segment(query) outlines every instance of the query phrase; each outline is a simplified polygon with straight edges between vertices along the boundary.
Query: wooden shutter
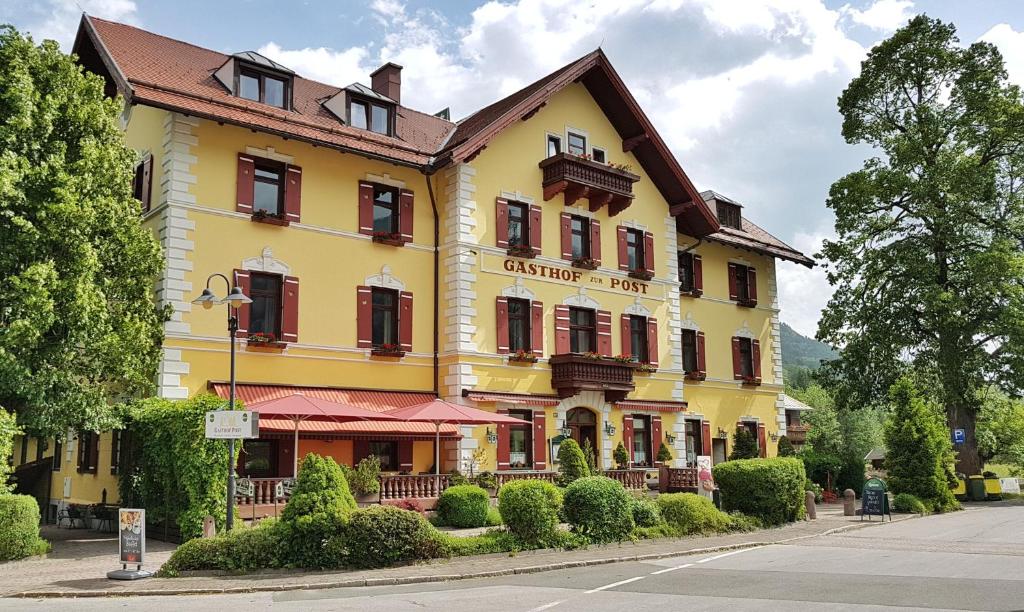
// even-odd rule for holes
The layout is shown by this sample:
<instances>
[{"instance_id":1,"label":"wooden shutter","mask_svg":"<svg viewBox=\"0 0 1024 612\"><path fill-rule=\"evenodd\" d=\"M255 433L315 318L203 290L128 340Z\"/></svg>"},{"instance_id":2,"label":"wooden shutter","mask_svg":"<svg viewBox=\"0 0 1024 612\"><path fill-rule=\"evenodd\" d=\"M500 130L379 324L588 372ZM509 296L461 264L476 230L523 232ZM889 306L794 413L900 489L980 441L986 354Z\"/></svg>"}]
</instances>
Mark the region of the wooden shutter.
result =
<instances>
[{"instance_id":1,"label":"wooden shutter","mask_svg":"<svg viewBox=\"0 0 1024 612\"><path fill-rule=\"evenodd\" d=\"M407 473L411 473L413 466L413 440L400 440L398 443L398 453L399 471Z\"/></svg>"},{"instance_id":2,"label":"wooden shutter","mask_svg":"<svg viewBox=\"0 0 1024 612\"><path fill-rule=\"evenodd\" d=\"M597 351L601 356L612 357L612 348L611 315L609 311L599 310L596 313Z\"/></svg>"},{"instance_id":3,"label":"wooden shutter","mask_svg":"<svg viewBox=\"0 0 1024 612\"><path fill-rule=\"evenodd\" d=\"M534 253L539 255L542 251L542 210L540 206L536 205L529 205L529 243Z\"/></svg>"},{"instance_id":4,"label":"wooden shutter","mask_svg":"<svg viewBox=\"0 0 1024 612\"><path fill-rule=\"evenodd\" d=\"M89 433L91 445L90 447L88 473L97 473L98 469L100 453L100 443L99 445L100 438L99 434L95 432L91 432Z\"/></svg>"},{"instance_id":5,"label":"wooden shutter","mask_svg":"<svg viewBox=\"0 0 1024 612\"><path fill-rule=\"evenodd\" d=\"M533 470L545 470L547 466L546 456L547 454L546 423L546 416L543 410L533 412Z\"/></svg>"},{"instance_id":6,"label":"wooden shutter","mask_svg":"<svg viewBox=\"0 0 1024 612\"><path fill-rule=\"evenodd\" d=\"M573 259L571 226L572 220L570 214L564 212L560 214L560 231L561 253L561 259L570 261Z\"/></svg>"},{"instance_id":7,"label":"wooden shutter","mask_svg":"<svg viewBox=\"0 0 1024 612\"><path fill-rule=\"evenodd\" d=\"M761 369L761 365L760 344L758 340L751 340L751 348L752 370L755 382L760 383L762 378Z\"/></svg>"},{"instance_id":8,"label":"wooden shutter","mask_svg":"<svg viewBox=\"0 0 1024 612\"><path fill-rule=\"evenodd\" d=\"M756 270L753 268L748 268L747 271L748 293L748 300L751 306L756 305L757 301L757 291Z\"/></svg>"},{"instance_id":9,"label":"wooden shutter","mask_svg":"<svg viewBox=\"0 0 1024 612\"><path fill-rule=\"evenodd\" d=\"M623 438L623 442L628 454L630 465L634 460L633 433L633 422L631 414L623 414L623 430L622 434Z\"/></svg>"},{"instance_id":10,"label":"wooden shutter","mask_svg":"<svg viewBox=\"0 0 1024 612\"><path fill-rule=\"evenodd\" d=\"M62 469L63 459L63 441L58 437L54 437L54 450L52 466L52 471L58 472Z\"/></svg>"},{"instance_id":11,"label":"wooden shutter","mask_svg":"<svg viewBox=\"0 0 1024 612\"><path fill-rule=\"evenodd\" d=\"M631 322L631 315L627 314L622 314L620 317L620 329L622 349L621 352L624 355L632 355Z\"/></svg>"},{"instance_id":12,"label":"wooden shutter","mask_svg":"<svg viewBox=\"0 0 1024 612\"><path fill-rule=\"evenodd\" d=\"M284 205L285 219L289 222L300 222L301 198L302 172L301 167L289 165L286 166L284 192Z\"/></svg>"},{"instance_id":13,"label":"wooden shutter","mask_svg":"<svg viewBox=\"0 0 1024 612\"><path fill-rule=\"evenodd\" d=\"M650 365L657 367L659 363L658 330L657 319L653 317L647 317L647 337L648 351L647 360Z\"/></svg>"},{"instance_id":14,"label":"wooden shutter","mask_svg":"<svg viewBox=\"0 0 1024 612\"><path fill-rule=\"evenodd\" d=\"M696 354L697 367L699 376L705 377L707 373L706 368L705 343L705 334L702 332L696 332L696 348L697 356Z\"/></svg>"},{"instance_id":15,"label":"wooden shutter","mask_svg":"<svg viewBox=\"0 0 1024 612\"><path fill-rule=\"evenodd\" d=\"M590 241L590 256L598 266L601 264L601 246L600 223L597 219L592 219L589 221Z\"/></svg>"},{"instance_id":16,"label":"wooden shutter","mask_svg":"<svg viewBox=\"0 0 1024 612\"><path fill-rule=\"evenodd\" d=\"M737 272L737 264L732 263L728 263L728 277L729 299L732 300L739 300L737 281L736 282Z\"/></svg>"},{"instance_id":17,"label":"wooden shutter","mask_svg":"<svg viewBox=\"0 0 1024 612\"><path fill-rule=\"evenodd\" d=\"M122 430L111 430L111 441L112 439L110 457L110 473L113 475L117 475L119 471L119 450L121 445L122 435ZM41 445L43 440L39 438L37 444Z\"/></svg>"},{"instance_id":18,"label":"wooden shutter","mask_svg":"<svg viewBox=\"0 0 1024 612\"><path fill-rule=\"evenodd\" d=\"M662 443L662 421L660 416L656 415L651 415L651 449L650 464L653 466L661 465L661 462L657 461L657 457Z\"/></svg>"},{"instance_id":19,"label":"wooden shutter","mask_svg":"<svg viewBox=\"0 0 1024 612\"><path fill-rule=\"evenodd\" d=\"M618 226L616 231L618 254L618 270L629 271L627 241L627 229L623 226Z\"/></svg>"},{"instance_id":20,"label":"wooden shutter","mask_svg":"<svg viewBox=\"0 0 1024 612\"><path fill-rule=\"evenodd\" d=\"M372 288L367 286L357 286L357 348L372 348Z\"/></svg>"},{"instance_id":21,"label":"wooden shutter","mask_svg":"<svg viewBox=\"0 0 1024 612\"><path fill-rule=\"evenodd\" d=\"M702 292L703 286L702 257L699 255L694 254L692 257L693 281L693 290Z\"/></svg>"},{"instance_id":22,"label":"wooden shutter","mask_svg":"<svg viewBox=\"0 0 1024 612\"><path fill-rule=\"evenodd\" d=\"M141 188L140 199L142 203L142 210L147 213L151 208L152 182L152 174L153 158L152 154L148 154L142 162L141 167L142 174L141 181L142 181Z\"/></svg>"},{"instance_id":23,"label":"wooden shutter","mask_svg":"<svg viewBox=\"0 0 1024 612\"><path fill-rule=\"evenodd\" d=\"M767 458L766 430L766 426L762 423L758 423L757 428L757 434L759 453L760 458Z\"/></svg>"},{"instance_id":24,"label":"wooden shutter","mask_svg":"<svg viewBox=\"0 0 1024 612\"><path fill-rule=\"evenodd\" d=\"M236 211L248 214L253 214L254 192L254 176L255 168L253 158L243 154L239 154L238 159L236 185Z\"/></svg>"},{"instance_id":25,"label":"wooden shutter","mask_svg":"<svg viewBox=\"0 0 1024 612\"><path fill-rule=\"evenodd\" d=\"M283 279L283 290L282 309L283 313L281 321L281 340L284 342L298 342L299 288L299 278L291 276L285 276Z\"/></svg>"},{"instance_id":26,"label":"wooden shutter","mask_svg":"<svg viewBox=\"0 0 1024 612\"><path fill-rule=\"evenodd\" d=\"M743 378L742 371L741 354L740 345L741 339L737 337L733 337L731 341L732 359L734 379L739 380Z\"/></svg>"},{"instance_id":27,"label":"wooden shutter","mask_svg":"<svg viewBox=\"0 0 1024 612\"><path fill-rule=\"evenodd\" d=\"M531 348L534 355L539 358L543 357L543 351L544 329L543 322L544 310L543 303L539 301L531 301L531 319L530 324L531 344Z\"/></svg>"},{"instance_id":28,"label":"wooden shutter","mask_svg":"<svg viewBox=\"0 0 1024 612\"><path fill-rule=\"evenodd\" d=\"M497 446L497 470L508 470L510 466L510 426L506 423L501 423L497 425L497 435L498 439ZM507 414L507 410L498 410L498 414Z\"/></svg>"},{"instance_id":29,"label":"wooden shutter","mask_svg":"<svg viewBox=\"0 0 1024 612\"><path fill-rule=\"evenodd\" d=\"M372 235L374 230L373 215L373 206L374 188L373 184L364 182L358 182L358 205L359 233L368 235Z\"/></svg>"},{"instance_id":30,"label":"wooden shutter","mask_svg":"<svg viewBox=\"0 0 1024 612\"><path fill-rule=\"evenodd\" d=\"M509 248L508 223L509 208L507 200L503 198L496 198L496 246L500 248Z\"/></svg>"},{"instance_id":31,"label":"wooden shutter","mask_svg":"<svg viewBox=\"0 0 1024 612\"><path fill-rule=\"evenodd\" d=\"M250 304L243 304L237 310L238 328L236 332L236 337L241 338L247 338L250 318ZM233 274L235 285L241 289L242 293L248 296L251 292L251 285L250 272L247 270L235 269Z\"/></svg>"},{"instance_id":32,"label":"wooden shutter","mask_svg":"<svg viewBox=\"0 0 1024 612\"><path fill-rule=\"evenodd\" d=\"M650 232L644 232L644 270L653 275L655 271L654 235Z\"/></svg>"},{"instance_id":33,"label":"wooden shutter","mask_svg":"<svg viewBox=\"0 0 1024 612\"><path fill-rule=\"evenodd\" d=\"M557 305L554 310L555 336L555 354L566 354L570 352L571 347L569 330L570 330L570 323L569 306Z\"/></svg>"},{"instance_id":34,"label":"wooden shutter","mask_svg":"<svg viewBox=\"0 0 1024 612\"><path fill-rule=\"evenodd\" d=\"M78 435L77 458L77 470L79 473L83 473L87 471L87 436L90 435L86 432L80 432Z\"/></svg>"},{"instance_id":35,"label":"wooden shutter","mask_svg":"<svg viewBox=\"0 0 1024 612\"><path fill-rule=\"evenodd\" d=\"M401 189L399 199L399 230L402 242L412 242L413 238L414 206L414 194L412 190Z\"/></svg>"},{"instance_id":36,"label":"wooden shutter","mask_svg":"<svg viewBox=\"0 0 1024 612\"><path fill-rule=\"evenodd\" d=\"M500 354L506 354L510 352L509 346L510 340L508 310L508 297L498 296L496 300L497 336L497 352Z\"/></svg>"},{"instance_id":37,"label":"wooden shutter","mask_svg":"<svg viewBox=\"0 0 1024 612\"><path fill-rule=\"evenodd\" d=\"M710 421L702 420L701 425L702 455L707 456L712 456L712 449L711 426Z\"/></svg>"},{"instance_id":38,"label":"wooden shutter","mask_svg":"<svg viewBox=\"0 0 1024 612\"><path fill-rule=\"evenodd\" d=\"M402 290L399 295L399 319L398 324L399 328L398 333L399 343L401 351L412 351L413 319L413 293Z\"/></svg>"}]
</instances>

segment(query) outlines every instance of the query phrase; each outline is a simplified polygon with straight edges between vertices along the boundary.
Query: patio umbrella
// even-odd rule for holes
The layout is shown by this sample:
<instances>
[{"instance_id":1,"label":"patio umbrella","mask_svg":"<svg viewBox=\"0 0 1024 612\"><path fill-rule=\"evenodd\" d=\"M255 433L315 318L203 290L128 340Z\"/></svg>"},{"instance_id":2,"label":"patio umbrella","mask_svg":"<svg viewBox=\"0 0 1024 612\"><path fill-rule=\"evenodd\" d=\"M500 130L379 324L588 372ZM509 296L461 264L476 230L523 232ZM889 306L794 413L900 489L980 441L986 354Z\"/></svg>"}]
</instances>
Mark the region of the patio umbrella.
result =
<instances>
[{"instance_id":1,"label":"patio umbrella","mask_svg":"<svg viewBox=\"0 0 1024 612\"><path fill-rule=\"evenodd\" d=\"M391 421L400 420L381 412L376 412L355 406L307 396L299 392L285 397L262 401L247 406L248 409L259 413L260 417L274 417L290 419L294 422L294 468L293 475L297 478L298 462L299 423L305 421L347 422L369 420L380 420Z\"/></svg>"},{"instance_id":2,"label":"patio umbrella","mask_svg":"<svg viewBox=\"0 0 1024 612\"><path fill-rule=\"evenodd\" d=\"M440 434L440 425L445 424L472 425L487 424L532 424L524 420L445 401L440 399L436 399L429 402L387 411L385 414L407 421L416 422L429 422L435 424L435 476L439 476L440 472L439 448Z\"/></svg>"}]
</instances>

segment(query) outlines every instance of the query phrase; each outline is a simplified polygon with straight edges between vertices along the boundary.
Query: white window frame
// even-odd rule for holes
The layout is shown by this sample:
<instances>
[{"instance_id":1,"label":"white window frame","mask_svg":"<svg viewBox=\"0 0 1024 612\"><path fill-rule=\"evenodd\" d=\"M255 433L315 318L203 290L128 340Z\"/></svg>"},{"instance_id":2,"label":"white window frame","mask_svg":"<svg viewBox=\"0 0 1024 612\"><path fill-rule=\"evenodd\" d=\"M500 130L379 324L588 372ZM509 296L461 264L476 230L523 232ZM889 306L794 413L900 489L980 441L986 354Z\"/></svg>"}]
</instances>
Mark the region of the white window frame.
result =
<instances>
[{"instance_id":1,"label":"white window frame","mask_svg":"<svg viewBox=\"0 0 1024 612\"><path fill-rule=\"evenodd\" d=\"M604 147L597 147L591 146L591 159L597 162L595 152L599 151L603 154L604 159L598 163L608 164L607 151Z\"/></svg>"}]
</instances>

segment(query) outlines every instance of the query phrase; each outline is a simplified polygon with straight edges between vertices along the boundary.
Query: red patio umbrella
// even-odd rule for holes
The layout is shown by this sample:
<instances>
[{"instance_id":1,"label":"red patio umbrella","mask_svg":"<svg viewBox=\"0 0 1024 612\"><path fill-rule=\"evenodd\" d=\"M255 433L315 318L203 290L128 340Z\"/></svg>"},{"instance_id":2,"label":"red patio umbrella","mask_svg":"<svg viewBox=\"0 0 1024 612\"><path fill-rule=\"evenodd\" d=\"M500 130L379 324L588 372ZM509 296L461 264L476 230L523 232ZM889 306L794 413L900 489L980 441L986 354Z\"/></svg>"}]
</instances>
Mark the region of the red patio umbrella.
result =
<instances>
[{"instance_id":1,"label":"red patio umbrella","mask_svg":"<svg viewBox=\"0 0 1024 612\"><path fill-rule=\"evenodd\" d=\"M292 420L295 425L294 448L294 468L293 475L297 477L298 459L299 423L305 421L347 422L369 420L380 420L391 421L400 420L381 412L376 412L351 405L308 396L299 393L283 397L262 401L247 406L248 409L257 412L261 417L280 417Z\"/></svg>"},{"instance_id":2,"label":"red patio umbrella","mask_svg":"<svg viewBox=\"0 0 1024 612\"><path fill-rule=\"evenodd\" d=\"M436 428L435 451L435 476L440 474L439 448L440 428L442 424L476 425L483 424L532 424L524 420L445 401L440 399L436 399L429 402L391 410L384 413L402 420L414 422L427 422L434 423Z\"/></svg>"}]
</instances>

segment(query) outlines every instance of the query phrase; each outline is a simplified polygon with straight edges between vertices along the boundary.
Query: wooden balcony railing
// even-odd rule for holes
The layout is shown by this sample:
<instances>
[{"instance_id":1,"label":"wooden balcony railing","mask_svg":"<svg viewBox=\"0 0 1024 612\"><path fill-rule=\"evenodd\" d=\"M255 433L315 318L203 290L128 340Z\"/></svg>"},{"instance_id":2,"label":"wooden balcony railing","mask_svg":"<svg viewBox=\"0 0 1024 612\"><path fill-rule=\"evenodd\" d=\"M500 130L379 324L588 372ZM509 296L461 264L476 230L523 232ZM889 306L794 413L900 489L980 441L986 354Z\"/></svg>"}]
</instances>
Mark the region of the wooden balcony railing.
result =
<instances>
[{"instance_id":1,"label":"wooden balcony railing","mask_svg":"<svg viewBox=\"0 0 1024 612\"><path fill-rule=\"evenodd\" d=\"M263 505L282 504L286 502L290 492L283 484L287 481L294 480L290 477L276 477L274 478L247 478L238 480L236 492L236 504L245 506L252 505ZM246 484L251 482L251 491ZM282 485L279 490L278 484Z\"/></svg>"},{"instance_id":2,"label":"wooden balcony railing","mask_svg":"<svg viewBox=\"0 0 1024 612\"><path fill-rule=\"evenodd\" d=\"M450 486L450 476L446 474L439 475L380 475L380 501L412 498L437 498L444 490Z\"/></svg>"},{"instance_id":3,"label":"wooden balcony railing","mask_svg":"<svg viewBox=\"0 0 1024 612\"><path fill-rule=\"evenodd\" d=\"M613 216L628 207L633 199L633 184L641 178L628 171L566 153L559 153L540 162L539 166L543 171L543 179L544 199L548 201L560 193L564 193L565 205L571 205L581 198L588 198L590 211L595 212L605 205L609 205L609 215Z\"/></svg>"},{"instance_id":4,"label":"wooden balcony railing","mask_svg":"<svg viewBox=\"0 0 1024 612\"><path fill-rule=\"evenodd\" d=\"M546 471L504 471L495 473L498 488L509 482L517 480L543 480L548 482L555 483L558 475L558 472Z\"/></svg>"},{"instance_id":5,"label":"wooden balcony railing","mask_svg":"<svg viewBox=\"0 0 1024 612\"><path fill-rule=\"evenodd\" d=\"M792 443L801 444L805 443L807 434L810 428L810 425L787 425L786 430L786 436Z\"/></svg>"},{"instance_id":6,"label":"wooden balcony railing","mask_svg":"<svg viewBox=\"0 0 1024 612\"><path fill-rule=\"evenodd\" d=\"M646 489L646 477L647 471L643 469L628 469L626 470L609 470L600 472L602 475L620 482L626 489L641 490Z\"/></svg>"},{"instance_id":7,"label":"wooden balcony railing","mask_svg":"<svg viewBox=\"0 0 1024 612\"><path fill-rule=\"evenodd\" d=\"M637 364L630 362L623 362L610 359L594 359L578 354L551 355L549 361L552 371L551 384L561 398L570 397L584 390L604 391L608 402L620 401L635 388L632 375Z\"/></svg>"},{"instance_id":8,"label":"wooden balcony railing","mask_svg":"<svg viewBox=\"0 0 1024 612\"><path fill-rule=\"evenodd\" d=\"M671 468L662 466L659 470L659 492L663 493L686 492L696 492L698 485L698 476L696 468Z\"/></svg>"}]
</instances>

